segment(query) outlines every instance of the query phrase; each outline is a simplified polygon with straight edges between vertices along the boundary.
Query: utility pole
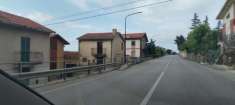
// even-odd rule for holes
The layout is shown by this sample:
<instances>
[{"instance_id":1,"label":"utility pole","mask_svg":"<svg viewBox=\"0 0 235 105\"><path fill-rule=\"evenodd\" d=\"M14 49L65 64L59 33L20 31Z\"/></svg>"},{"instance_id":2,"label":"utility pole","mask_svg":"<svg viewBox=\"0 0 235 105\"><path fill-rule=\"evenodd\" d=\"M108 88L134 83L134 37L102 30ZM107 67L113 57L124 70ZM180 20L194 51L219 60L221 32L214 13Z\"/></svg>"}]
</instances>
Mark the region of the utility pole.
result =
<instances>
[{"instance_id":1,"label":"utility pole","mask_svg":"<svg viewBox=\"0 0 235 105\"><path fill-rule=\"evenodd\" d=\"M133 15L139 14L143 12L136 12L134 13L128 14L125 18L125 36L124 40L125 38L124 45L125 46L124 49L125 47L124 51L124 55L125 59L124 57L124 62L126 65L127 61L126 48L126 43L127 35L127 31L126 33L127 29L126 31L127 25L127 18Z\"/></svg>"}]
</instances>

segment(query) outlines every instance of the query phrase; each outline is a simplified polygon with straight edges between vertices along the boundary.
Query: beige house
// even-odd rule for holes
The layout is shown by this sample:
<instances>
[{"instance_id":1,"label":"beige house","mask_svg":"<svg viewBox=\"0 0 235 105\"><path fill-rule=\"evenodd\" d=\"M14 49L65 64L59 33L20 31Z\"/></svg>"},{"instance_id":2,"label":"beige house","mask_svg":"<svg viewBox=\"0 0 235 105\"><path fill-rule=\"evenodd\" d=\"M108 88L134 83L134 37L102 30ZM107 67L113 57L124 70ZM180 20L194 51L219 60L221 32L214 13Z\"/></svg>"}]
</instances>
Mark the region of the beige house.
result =
<instances>
[{"instance_id":1,"label":"beige house","mask_svg":"<svg viewBox=\"0 0 235 105\"><path fill-rule=\"evenodd\" d=\"M1 11L0 12L0 65L0 69L4 70L10 73L14 73L25 72L41 70L49 70L50 52L50 34L55 32L29 19Z\"/></svg>"},{"instance_id":2,"label":"beige house","mask_svg":"<svg viewBox=\"0 0 235 105\"><path fill-rule=\"evenodd\" d=\"M121 34L115 29L113 29L113 32L99 33L88 33L78 38L79 43L80 61L81 65L97 64L110 63L123 63L124 59L124 40Z\"/></svg>"}]
</instances>

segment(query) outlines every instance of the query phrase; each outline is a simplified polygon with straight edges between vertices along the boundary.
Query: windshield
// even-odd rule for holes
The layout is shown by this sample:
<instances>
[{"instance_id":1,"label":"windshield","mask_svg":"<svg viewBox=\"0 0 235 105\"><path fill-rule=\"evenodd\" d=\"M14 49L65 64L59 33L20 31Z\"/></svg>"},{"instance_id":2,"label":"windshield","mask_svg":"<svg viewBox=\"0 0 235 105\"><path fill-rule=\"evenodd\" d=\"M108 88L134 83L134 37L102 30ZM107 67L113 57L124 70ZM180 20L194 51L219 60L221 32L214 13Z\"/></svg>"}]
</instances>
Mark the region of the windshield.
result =
<instances>
[{"instance_id":1,"label":"windshield","mask_svg":"<svg viewBox=\"0 0 235 105\"><path fill-rule=\"evenodd\" d=\"M235 105L235 0L120 0L42 0L38 1L26 0L6 0L0 2L0 68L2 76L0 74L0 98L0 105L41 105L45 104L66 105Z\"/></svg>"}]
</instances>

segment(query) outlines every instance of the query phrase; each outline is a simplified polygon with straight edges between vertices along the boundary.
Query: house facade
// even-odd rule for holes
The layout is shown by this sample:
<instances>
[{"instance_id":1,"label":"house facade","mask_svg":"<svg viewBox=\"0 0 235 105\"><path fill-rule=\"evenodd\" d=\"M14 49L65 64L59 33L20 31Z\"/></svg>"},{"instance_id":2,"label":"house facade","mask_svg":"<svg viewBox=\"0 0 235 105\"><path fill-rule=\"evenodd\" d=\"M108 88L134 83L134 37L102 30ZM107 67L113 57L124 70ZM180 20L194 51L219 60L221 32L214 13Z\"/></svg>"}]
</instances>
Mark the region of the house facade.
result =
<instances>
[{"instance_id":1,"label":"house facade","mask_svg":"<svg viewBox=\"0 0 235 105\"><path fill-rule=\"evenodd\" d=\"M49 70L50 52L50 34L55 32L29 19L1 11L0 12L0 50L1 48L0 55L0 69L4 70L9 73L14 73L25 72L43 70Z\"/></svg>"},{"instance_id":2,"label":"house facade","mask_svg":"<svg viewBox=\"0 0 235 105\"><path fill-rule=\"evenodd\" d=\"M223 27L221 31L221 34L219 38L219 44L221 48L221 55L220 60L221 58L221 63L228 64L234 64L235 62L235 0L227 0L223 7L219 13L217 17L218 20L222 20L223 22Z\"/></svg>"},{"instance_id":3,"label":"house facade","mask_svg":"<svg viewBox=\"0 0 235 105\"><path fill-rule=\"evenodd\" d=\"M64 68L64 62L65 64L64 57L64 49L65 45L67 45L70 43L68 42L64 39L64 38L57 34L53 34L55 35L51 35L50 38L50 68L51 70L55 69L59 69Z\"/></svg>"},{"instance_id":4,"label":"house facade","mask_svg":"<svg viewBox=\"0 0 235 105\"><path fill-rule=\"evenodd\" d=\"M144 52L145 46L146 48L146 44L148 41L147 34L145 33L129 33L126 35L126 55L129 57L136 58L140 58L145 56ZM123 35L124 36L125 38L125 35Z\"/></svg>"},{"instance_id":5,"label":"house facade","mask_svg":"<svg viewBox=\"0 0 235 105\"><path fill-rule=\"evenodd\" d=\"M121 34L115 29L113 29L113 32L99 33L88 33L78 38L79 44L80 59L80 63L83 65L95 64L112 63L123 63L124 59L124 40Z\"/></svg>"},{"instance_id":6,"label":"house facade","mask_svg":"<svg viewBox=\"0 0 235 105\"><path fill-rule=\"evenodd\" d=\"M65 50L64 55L65 68L70 68L75 67L80 65L80 53L79 52L71 51L66 51Z\"/></svg>"}]
</instances>

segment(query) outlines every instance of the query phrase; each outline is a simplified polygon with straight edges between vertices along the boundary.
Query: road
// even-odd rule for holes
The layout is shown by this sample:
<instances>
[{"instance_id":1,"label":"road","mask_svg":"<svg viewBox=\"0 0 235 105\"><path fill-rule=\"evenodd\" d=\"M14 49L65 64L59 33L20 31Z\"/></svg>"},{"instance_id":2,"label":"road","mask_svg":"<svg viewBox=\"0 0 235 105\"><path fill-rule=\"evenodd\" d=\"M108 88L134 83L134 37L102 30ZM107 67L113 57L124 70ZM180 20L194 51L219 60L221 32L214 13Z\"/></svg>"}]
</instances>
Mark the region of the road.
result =
<instances>
[{"instance_id":1,"label":"road","mask_svg":"<svg viewBox=\"0 0 235 105\"><path fill-rule=\"evenodd\" d=\"M189 61L182 59L177 56L167 56L162 58L149 61L133 66L127 70L119 71L115 71L96 76L92 76L82 80L70 82L53 86L50 86L43 88L37 90L46 97L57 105L235 105L235 81L226 77L226 75L202 65Z\"/></svg>"}]
</instances>

